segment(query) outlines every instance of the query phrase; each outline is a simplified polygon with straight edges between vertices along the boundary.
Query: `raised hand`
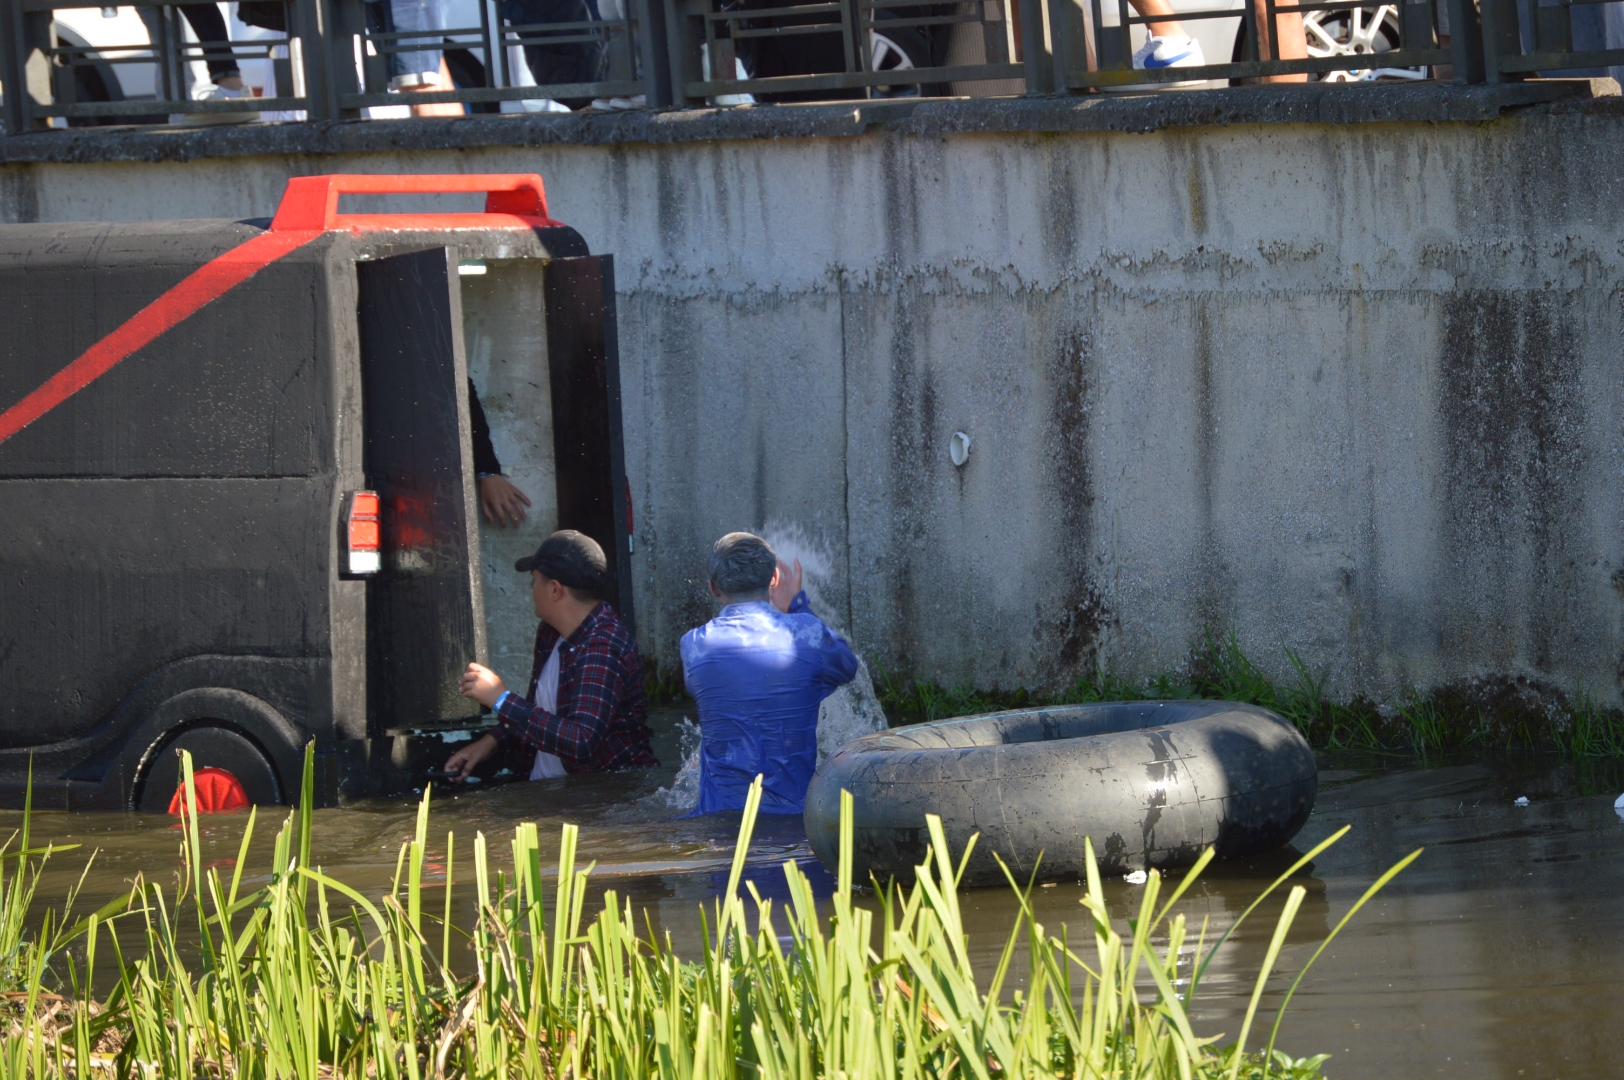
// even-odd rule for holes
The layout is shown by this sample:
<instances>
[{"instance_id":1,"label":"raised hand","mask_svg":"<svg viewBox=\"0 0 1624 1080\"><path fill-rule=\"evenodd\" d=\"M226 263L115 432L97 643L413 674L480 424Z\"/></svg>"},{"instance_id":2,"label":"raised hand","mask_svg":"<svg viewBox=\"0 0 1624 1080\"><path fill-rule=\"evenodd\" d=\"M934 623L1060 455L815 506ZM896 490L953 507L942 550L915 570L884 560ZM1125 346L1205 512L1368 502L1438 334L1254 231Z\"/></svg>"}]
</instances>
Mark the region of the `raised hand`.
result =
<instances>
[{"instance_id":1,"label":"raised hand","mask_svg":"<svg viewBox=\"0 0 1624 1080\"><path fill-rule=\"evenodd\" d=\"M780 560L772 585L769 589L769 598L774 607L783 612L788 612L791 604L802 588L803 574L800 562L797 558L792 566Z\"/></svg>"},{"instance_id":2,"label":"raised hand","mask_svg":"<svg viewBox=\"0 0 1624 1080\"><path fill-rule=\"evenodd\" d=\"M506 688L501 677L489 669L477 663L470 663L465 673L461 676L459 688L461 694L474 699L488 707L493 707Z\"/></svg>"}]
</instances>

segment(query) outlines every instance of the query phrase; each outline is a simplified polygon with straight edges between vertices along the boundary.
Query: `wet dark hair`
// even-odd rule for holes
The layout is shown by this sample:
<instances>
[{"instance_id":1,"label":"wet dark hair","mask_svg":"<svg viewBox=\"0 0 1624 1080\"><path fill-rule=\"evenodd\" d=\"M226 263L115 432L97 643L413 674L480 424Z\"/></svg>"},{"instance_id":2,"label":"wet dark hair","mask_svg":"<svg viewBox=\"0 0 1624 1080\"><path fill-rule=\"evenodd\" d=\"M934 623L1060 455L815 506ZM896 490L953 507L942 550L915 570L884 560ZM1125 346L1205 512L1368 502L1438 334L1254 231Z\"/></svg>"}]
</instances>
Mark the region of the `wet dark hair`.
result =
<instances>
[{"instance_id":1,"label":"wet dark hair","mask_svg":"<svg viewBox=\"0 0 1624 1080\"><path fill-rule=\"evenodd\" d=\"M765 593L770 587L773 574L778 564L778 557L770 545L761 537L745 532L733 532L722 537L713 546L708 562L709 581L720 594L737 599L752 598Z\"/></svg>"}]
</instances>

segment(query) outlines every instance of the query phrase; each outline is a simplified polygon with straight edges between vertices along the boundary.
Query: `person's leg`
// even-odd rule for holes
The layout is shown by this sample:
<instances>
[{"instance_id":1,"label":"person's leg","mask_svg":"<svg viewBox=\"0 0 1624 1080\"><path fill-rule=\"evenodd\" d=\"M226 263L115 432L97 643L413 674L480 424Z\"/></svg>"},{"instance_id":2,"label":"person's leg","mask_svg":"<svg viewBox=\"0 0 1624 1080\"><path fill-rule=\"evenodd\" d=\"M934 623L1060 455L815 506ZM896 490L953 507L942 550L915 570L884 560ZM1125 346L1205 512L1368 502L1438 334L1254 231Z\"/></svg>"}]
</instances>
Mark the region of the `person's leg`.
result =
<instances>
[{"instance_id":1,"label":"person's leg","mask_svg":"<svg viewBox=\"0 0 1624 1080\"><path fill-rule=\"evenodd\" d=\"M213 84L235 90L241 90L243 86L238 65L231 49L229 33L224 18L216 4L183 5L180 9L204 50L204 58Z\"/></svg>"},{"instance_id":2,"label":"person's leg","mask_svg":"<svg viewBox=\"0 0 1624 1080\"><path fill-rule=\"evenodd\" d=\"M217 5L182 6L180 10L204 49L204 58L211 77L211 84L194 86L191 62L181 64L185 83L184 96L189 99L214 100L250 97L251 93L243 85L238 67L229 45L229 33ZM185 113L170 118L172 123L196 125L243 123L259 119L261 115L253 109L238 112ZM164 9L143 7L135 9L147 28L150 41L156 45L163 33Z\"/></svg>"},{"instance_id":3,"label":"person's leg","mask_svg":"<svg viewBox=\"0 0 1624 1080\"><path fill-rule=\"evenodd\" d=\"M524 45L525 60L537 85L542 86L596 81L599 47L596 42L574 42L552 45L540 42ZM500 9L502 17L512 26L584 22L593 18L584 0L501 0Z\"/></svg>"},{"instance_id":4,"label":"person's leg","mask_svg":"<svg viewBox=\"0 0 1624 1080\"><path fill-rule=\"evenodd\" d=\"M1151 35L1159 37L1183 37L1187 35L1181 23L1177 21L1175 13L1168 0L1129 0L1140 15L1148 17L1167 16L1165 20L1148 24L1147 29Z\"/></svg>"},{"instance_id":5,"label":"person's leg","mask_svg":"<svg viewBox=\"0 0 1624 1080\"><path fill-rule=\"evenodd\" d=\"M1624 13L1616 2L1602 5L1604 25L1604 46L1609 49L1624 48ZM1614 66L1607 69L1608 75L1624 85L1624 66Z\"/></svg>"},{"instance_id":6,"label":"person's leg","mask_svg":"<svg viewBox=\"0 0 1624 1080\"><path fill-rule=\"evenodd\" d=\"M158 44L164 32L162 22L166 13L165 9L152 7L136 7L136 12L146 27L154 58L158 53ZM179 64L185 85L180 89L182 97L190 98L194 76L190 62ZM160 79L155 86L155 91L160 97L163 93ZM182 43L176 42L174 47L179 48ZM161 78L155 72L155 79Z\"/></svg>"},{"instance_id":7,"label":"person's leg","mask_svg":"<svg viewBox=\"0 0 1624 1080\"><path fill-rule=\"evenodd\" d=\"M1274 58L1290 60L1308 57L1306 35L1301 12L1277 14L1274 33ZM1289 74L1263 77L1259 82L1276 83L1304 83L1308 81L1308 74ZM1265 26L1267 19L1267 0L1252 0L1256 26ZM1260 42L1258 51L1259 59L1271 59L1266 42Z\"/></svg>"},{"instance_id":8,"label":"person's leg","mask_svg":"<svg viewBox=\"0 0 1624 1080\"><path fill-rule=\"evenodd\" d=\"M446 24L446 0L380 0L388 8L389 23L395 31L409 35L396 41L398 47L442 43ZM406 93L452 89L453 84L441 50L435 47L389 54L390 88ZM412 106L414 116L460 116L466 113L462 105L453 102Z\"/></svg>"}]
</instances>

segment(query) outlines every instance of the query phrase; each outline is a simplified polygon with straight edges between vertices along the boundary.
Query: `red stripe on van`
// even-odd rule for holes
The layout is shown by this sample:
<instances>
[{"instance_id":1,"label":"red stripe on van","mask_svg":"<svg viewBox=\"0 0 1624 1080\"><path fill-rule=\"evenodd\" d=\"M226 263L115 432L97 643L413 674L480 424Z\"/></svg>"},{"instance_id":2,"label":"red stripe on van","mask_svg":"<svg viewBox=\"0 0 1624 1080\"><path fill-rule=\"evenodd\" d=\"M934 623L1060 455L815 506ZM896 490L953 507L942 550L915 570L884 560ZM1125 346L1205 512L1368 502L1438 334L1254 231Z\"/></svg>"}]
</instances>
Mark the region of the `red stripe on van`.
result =
<instances>
[{"instance_id":1,"label":"red stripe on van","mask_svg":"<svg viewBox=\"0 0 1624 1080\"><path fill-rule=\"evenodd\" d=\"M260 270L321 235L319 231L266 231L203 265L90 348L31 393L0 414L0 444L112 369L121 361Z\"/></svg>"}]
</instances>

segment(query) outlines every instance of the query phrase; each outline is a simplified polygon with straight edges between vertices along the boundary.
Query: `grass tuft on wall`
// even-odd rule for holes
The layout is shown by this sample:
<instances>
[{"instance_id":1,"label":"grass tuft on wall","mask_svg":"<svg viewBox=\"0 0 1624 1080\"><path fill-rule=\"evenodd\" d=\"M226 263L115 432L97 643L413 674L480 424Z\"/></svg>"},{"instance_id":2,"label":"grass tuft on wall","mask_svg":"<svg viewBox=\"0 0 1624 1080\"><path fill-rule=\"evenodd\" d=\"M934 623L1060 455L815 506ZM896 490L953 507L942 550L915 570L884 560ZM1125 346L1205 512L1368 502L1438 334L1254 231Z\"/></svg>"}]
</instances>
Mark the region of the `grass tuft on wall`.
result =
<instances>
[{"instance_id":1,"label":"grass tuft on wall","mask_svg":"<svg viewBox=\"0 0 1624 1080\"><path fill-rule=\"evenodd\" d=\"M942 686L928 681L901 679L882 669L877 672L877 693L893 724L916 723L1021 707L1118 701L1210 699L1243 702L1269 708L1292 720L1316 748L1398 752L1423 757L1438 751L1468 748L1493 749L1529 748L1555 750L1579 757L1624 756L1624 711L1603 707L1583 688L1571 694L1521 679L1500 678L1450 685L1425 694L1415 688L1385 709L1366 699L1336 702L1325 695L1325 675L1316 676L1292 648L1282 647L1292 677L1281 682L1269 676L1242 649L1234 633L1207 632L1194 649L1183 674L1166 673L1138 683L1105 673L1081 679L1054 695Z\"/></svg>"}]
</instances>

